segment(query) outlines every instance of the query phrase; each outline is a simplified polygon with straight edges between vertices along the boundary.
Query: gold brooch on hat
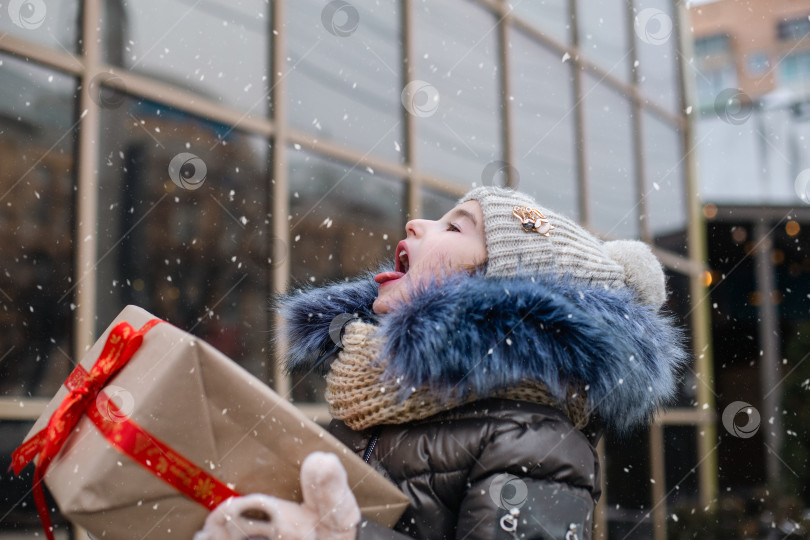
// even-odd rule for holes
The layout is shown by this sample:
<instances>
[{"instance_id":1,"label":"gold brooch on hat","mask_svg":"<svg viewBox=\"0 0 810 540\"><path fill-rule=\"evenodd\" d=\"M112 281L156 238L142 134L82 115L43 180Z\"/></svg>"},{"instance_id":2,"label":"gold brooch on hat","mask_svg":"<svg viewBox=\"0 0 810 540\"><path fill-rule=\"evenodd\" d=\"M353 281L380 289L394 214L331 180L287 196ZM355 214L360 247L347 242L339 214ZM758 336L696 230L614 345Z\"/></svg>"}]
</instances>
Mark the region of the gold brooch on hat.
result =
<instances>
[{"instance_id":1,"label":"gold brooch on hat","mask_svg":"<svg viewBox=\"0 0 810 540\"><path fill-rule=\"evenodd\" d=\"M549 232L555 228L549 222L543 214L539 210L532 208L523 206L514 206L512 214L520 220L523 230L527 232L537 232L545 236L549 236Z\"/></svg>"}]
</instances>

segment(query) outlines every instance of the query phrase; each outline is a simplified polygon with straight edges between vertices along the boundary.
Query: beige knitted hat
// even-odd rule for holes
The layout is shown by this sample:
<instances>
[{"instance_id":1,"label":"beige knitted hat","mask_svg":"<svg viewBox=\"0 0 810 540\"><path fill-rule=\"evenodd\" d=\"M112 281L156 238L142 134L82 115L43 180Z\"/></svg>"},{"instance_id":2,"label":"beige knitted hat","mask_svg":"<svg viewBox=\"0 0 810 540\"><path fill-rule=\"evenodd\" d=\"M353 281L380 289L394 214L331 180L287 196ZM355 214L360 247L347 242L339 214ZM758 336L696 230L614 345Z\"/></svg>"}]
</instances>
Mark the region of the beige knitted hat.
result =
<instances>
[{"instance_id":1,"label":"beige knitted hat","mask_svg":"<svg viewBox=\"0 0 810 540\"><path fill-rule=\"evenodd\" d=\"M660 263L646 244L638 241L602 241L571 220L539 205L529 195L508 189L484 186L474 189L466 194L459 202L475 200L480 204L483 214L488 258L486 276L509 277L519 275L551 274L594 285L602 285L610 289L631 288L643 302L659 309L666 299L665 277ZM540 211L541 216L531 210ZM524 218L516 217L515 212Z\"/></svg>"}]
</instances>

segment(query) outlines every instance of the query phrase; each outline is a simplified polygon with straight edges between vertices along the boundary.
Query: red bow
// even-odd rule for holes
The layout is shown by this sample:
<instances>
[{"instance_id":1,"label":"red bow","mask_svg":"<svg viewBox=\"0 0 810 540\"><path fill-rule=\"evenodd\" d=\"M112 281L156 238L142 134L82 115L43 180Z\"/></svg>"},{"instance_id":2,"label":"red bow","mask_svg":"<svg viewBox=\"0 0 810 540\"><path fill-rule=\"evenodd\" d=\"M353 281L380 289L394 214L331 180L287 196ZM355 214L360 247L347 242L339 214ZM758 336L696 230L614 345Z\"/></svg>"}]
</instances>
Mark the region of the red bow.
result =
<instances>
[{"instance_id":1,"label":"red bow","mask_svg":"<svg viewBox=\"0 0 810 540\"><path fill-rule=\"evenodd\" d=\"M34 484L33 489L36 506L48 539L53 540L53 530L48 512L42 485L42 480L51 462L58 454L77 423L89 408L94 406L99 393L111 377L124 367L143 342L143 337L152 327L163 321L153 318L137 331L127 322L121 322L112 329L106 341L100 356L88 374L80 364L68 378L64 385L71 390L51 417L47 426L18 448L12 455L12 465L14 472L18 475L24 467L38 456L37 466L34 473Z\"/></svg>"}]
</instances>

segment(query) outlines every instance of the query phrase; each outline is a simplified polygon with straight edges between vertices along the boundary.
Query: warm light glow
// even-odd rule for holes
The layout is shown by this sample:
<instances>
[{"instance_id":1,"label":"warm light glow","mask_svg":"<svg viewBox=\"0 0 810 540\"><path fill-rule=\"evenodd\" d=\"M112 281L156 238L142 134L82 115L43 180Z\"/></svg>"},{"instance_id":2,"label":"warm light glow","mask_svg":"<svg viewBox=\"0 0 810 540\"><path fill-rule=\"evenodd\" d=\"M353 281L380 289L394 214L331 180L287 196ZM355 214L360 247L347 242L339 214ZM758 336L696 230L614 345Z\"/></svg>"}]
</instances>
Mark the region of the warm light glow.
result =
<instances>
[{"instance_id":1,"label":"warm light glow","mask_svg":"<svg viewBox=\"0 0 810 540\"><path fill-rule=\"evenodd\" d=\"M736 244L744 243L747 238L747 230L743 227L732 227L732 237Z\"/></svg>"},{"instance_id":2,"label":"warm light glow","mask_svg":"<svg viewBox=\"0 0 810 540\"><path fill-rule=\"evenodd\" d=\"M703 211L704 215L707 219L713 219L717 214L717 206L713 204L709 203L711 204L707 204L703 207Z\"/></svg>"},{"instance_id":3,"label":"warm light glow","mask_svg":"<svg viewBox=\"0 0 810 540\"><path fill-rule=\"evenodd\" d=\"M709 287L712 284L713 280L712 272L707 270L703 272L703 282L705 287Z\"/></svg>"},{"instance_id":4,"label":"warm light glow","mask_svg":"<svg viewBox=\"0 0 810 540\"><path fill-rule=\"evenodd\" d=\"M795 221L791 220L786 223L785 228L786 232L790 237L795 236L799 233L801 228L799 224Z\"/></svg>"}]
</instances>

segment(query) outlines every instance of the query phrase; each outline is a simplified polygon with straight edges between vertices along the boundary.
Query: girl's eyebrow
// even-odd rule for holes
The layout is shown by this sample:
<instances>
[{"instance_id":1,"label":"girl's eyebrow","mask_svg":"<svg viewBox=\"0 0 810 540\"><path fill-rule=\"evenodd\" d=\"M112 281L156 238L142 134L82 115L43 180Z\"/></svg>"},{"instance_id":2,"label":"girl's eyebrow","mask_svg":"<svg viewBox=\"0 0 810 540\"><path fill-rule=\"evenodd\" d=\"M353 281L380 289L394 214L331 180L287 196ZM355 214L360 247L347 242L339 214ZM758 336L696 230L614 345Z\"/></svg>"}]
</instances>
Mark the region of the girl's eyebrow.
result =
<instances>
[{"instance_id":1,"label":"girl's eyebrow","mask_svg":"<svg viewBox=\"0 0 810 540\"><path fill-rule=\"evenodd\" d=\"M457 216L463 217L468 219L472 222L474 226L478 225L474 215L468 211L461 208L457 208L451 211L450 217Z\"/></svg>"}]
</instances>

